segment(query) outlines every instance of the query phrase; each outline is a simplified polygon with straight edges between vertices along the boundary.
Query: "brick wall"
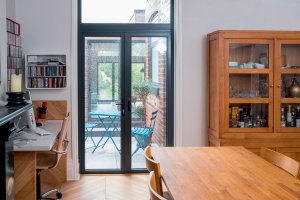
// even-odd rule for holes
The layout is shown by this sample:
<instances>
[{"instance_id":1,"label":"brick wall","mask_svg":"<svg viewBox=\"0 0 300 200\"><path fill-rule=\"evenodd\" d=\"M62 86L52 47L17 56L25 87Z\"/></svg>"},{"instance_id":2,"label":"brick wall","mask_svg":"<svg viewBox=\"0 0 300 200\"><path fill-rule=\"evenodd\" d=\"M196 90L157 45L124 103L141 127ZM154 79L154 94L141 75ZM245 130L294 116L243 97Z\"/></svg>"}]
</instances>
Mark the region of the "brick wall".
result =
<instances>
[{"instance_id":1,"label":"brick wall","mask_svg":"<svg viewBox=\"0 0 300 200\"><path fill-rule=\"evenodd\" d=\"M158 82L159 93L157 96L153 94L147 98L146 109L146 124L149 125L152 112L158 110L158 114L155 127L152 138L152 143L155 143L161 146L166 146L166 137L167 127L166 129L167 121L167 81L167 70L166 53L159 53L159 84ZM146 5L145 14L145 18L146 22L151 21L155 23L160 23L169 22L170 16L170 0L148 0ZM148 47L147 50L148 50L147 54L146 65L146 79L151 81L151 46L147 40ZM155 22L151 19L157 10L157 17Z\"/></svg>"},{"instance_id":2,"label":"brick wall","mask_svg":"<svg viewBox=\"0 0 300 200\"><path fill-rule=\"evenodd\" d=\"M146 22L150 22L149 21L156 23L162 23L166 22L168 23L170 19L170 0L151 0L147 1L145 12L145 18ZM157 21L153 21L153 19L150 19L153 17L153 13L154 13L157 12Z\"/></svg>"},{"instance_id":3,"label":"brick wall","mask_svg":"<svg viewBox=\"0 0 300 200\"><path fill-rule=\"evenodd\" d=\"M155 128L152 137L152 142L161 146L165 146L166 144L166 136L167 110L166 81L166 53L160 53L159 56L159 92L158 96L152 94L148 96L146 104L146 124L149 125L152 112L158 110L158 114L156 120ZM151 65L150 65L146 65L148 73L151 69ZM151 60L151 56L147 56L149 57L147 59L149 64L150 64Z\"/></svg>"}]
</instances>

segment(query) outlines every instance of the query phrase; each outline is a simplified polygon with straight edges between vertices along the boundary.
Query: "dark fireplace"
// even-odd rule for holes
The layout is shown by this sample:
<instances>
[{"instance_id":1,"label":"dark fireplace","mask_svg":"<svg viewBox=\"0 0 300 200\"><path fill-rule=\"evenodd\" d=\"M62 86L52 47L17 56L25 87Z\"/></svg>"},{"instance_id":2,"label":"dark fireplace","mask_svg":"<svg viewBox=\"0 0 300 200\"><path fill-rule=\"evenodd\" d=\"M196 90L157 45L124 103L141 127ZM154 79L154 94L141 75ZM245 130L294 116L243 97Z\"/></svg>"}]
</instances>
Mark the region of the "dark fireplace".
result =
<instances>
[{"instance_id":1,"label":"dark fireplace","mask_svg":"<svg viewBox=\"0 0 300 200\"><path fill-rule=\"evenodd\" d=\"M6 199L9 200L13 200L14 198L14 179L13 162L13 142L11 141L7 142L6 141L5 150L5 157L6 163L5 161L6 175Z\"/></svg>"},{"instance_id":2,"label":"dark fireplace","mask_svg":"<svg viewBox=\"0 0 300 200\"><path fill-rule=\"evenodd\" d=\"M14 180L13 157L13 140L9 141L9 137L16 131L17 131L14 125L14 120L15 118L31 108L32 108L32 104L25 104L27 105L20 106L0 107L0 200L14 200Z\"/></svg>"}]
</instances>

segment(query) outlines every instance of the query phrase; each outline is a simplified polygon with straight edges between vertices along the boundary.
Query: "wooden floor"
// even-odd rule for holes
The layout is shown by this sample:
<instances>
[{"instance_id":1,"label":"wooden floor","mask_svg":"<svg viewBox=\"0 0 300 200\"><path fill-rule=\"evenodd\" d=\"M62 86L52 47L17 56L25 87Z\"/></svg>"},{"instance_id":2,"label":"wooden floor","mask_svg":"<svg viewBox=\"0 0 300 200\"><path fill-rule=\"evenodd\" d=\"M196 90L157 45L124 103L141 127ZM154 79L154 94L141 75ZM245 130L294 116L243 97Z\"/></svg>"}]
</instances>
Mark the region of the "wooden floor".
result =
<instances>
[{"instance_id":1,"label":"wooden floor","mask_svg":"<svg viewBox=\"0 0 300 200\"><path fill-rule=\"evenodd\" d=\"M134 175L82 175L80 181L75 181L69 182L63 185L61 189L63 196L62 200L86 200L84 199L93 200L149 200L149 193L147 185L147 178L148 174L136 174Z\"/></svg>"}]
</instances>

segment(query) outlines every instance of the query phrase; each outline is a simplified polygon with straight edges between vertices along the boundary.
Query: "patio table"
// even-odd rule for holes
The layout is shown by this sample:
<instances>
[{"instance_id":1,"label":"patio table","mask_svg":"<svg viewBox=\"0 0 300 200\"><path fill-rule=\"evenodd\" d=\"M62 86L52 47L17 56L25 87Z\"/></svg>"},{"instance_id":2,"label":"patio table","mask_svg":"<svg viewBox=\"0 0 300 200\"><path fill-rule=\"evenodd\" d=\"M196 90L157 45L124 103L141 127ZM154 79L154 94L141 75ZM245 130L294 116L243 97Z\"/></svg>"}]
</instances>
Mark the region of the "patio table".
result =
<instances>
[{"instance_id":1,"label":"patio table","mask_svg":"<svg viewBox=\"0 0 300 200\"><path fill-rule=\"evenodd\" d=\"M113 137L118 130L118 125L119 125L118 121L120 118L120 111L115 110L111 110L107 111L95 111L89 112L89 115L92 116L97 116L101 124L105 130L105 135L109 136L103 144L101 144L103 137L99 140L94 149L92 153L94 153L98 147L102 146L102 148L105 146L109 139L110 139L117 150L120 154L121 151L116 144L113 138ZM112 131L109 130L112 128ZM107 123L104 122L109 122Z\"/></svg>"}]
</instances>

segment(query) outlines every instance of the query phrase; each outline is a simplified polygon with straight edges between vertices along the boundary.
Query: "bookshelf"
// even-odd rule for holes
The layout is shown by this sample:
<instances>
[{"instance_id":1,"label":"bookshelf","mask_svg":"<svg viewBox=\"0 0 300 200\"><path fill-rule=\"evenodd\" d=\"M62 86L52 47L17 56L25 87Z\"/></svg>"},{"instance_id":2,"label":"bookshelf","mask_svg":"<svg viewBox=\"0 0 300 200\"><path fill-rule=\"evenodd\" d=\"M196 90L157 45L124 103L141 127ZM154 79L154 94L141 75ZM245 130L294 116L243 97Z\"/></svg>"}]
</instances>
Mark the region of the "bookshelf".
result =
<instances>
[{"instance_id":1,"label":"bookshelf","mask_svg":"<svg viewBox=\"0 0 300 200\"><path fill-rule=\"evenodd\" d=\"M22 66L22 50L21 43L20 28L20 24L12 20L7 18L6 20L7 40L7 83L8 91L12 90L11 89L11 78L12 74L22 74L23 70L24 70Z\"/></svg>"},{"instance_id":2,"label":"bookshelf","mask_svg":"<svg viewBox=\"0 0 300 200\"><path fill-rule=\"evenodd\" d=\"M25 78L26 82L26 89L61 89L66 88L67 84L66 71L66 55L27 55L26 58Z\"/></svg>"}]
</instances>

